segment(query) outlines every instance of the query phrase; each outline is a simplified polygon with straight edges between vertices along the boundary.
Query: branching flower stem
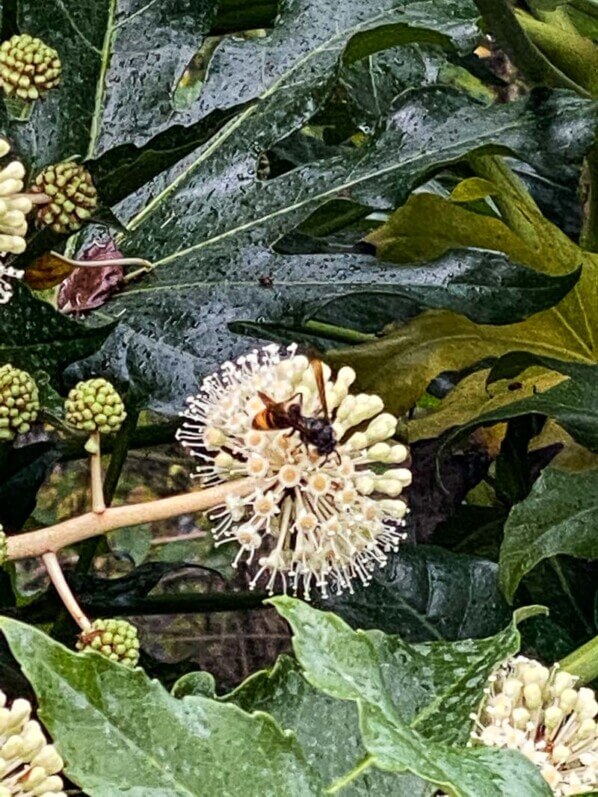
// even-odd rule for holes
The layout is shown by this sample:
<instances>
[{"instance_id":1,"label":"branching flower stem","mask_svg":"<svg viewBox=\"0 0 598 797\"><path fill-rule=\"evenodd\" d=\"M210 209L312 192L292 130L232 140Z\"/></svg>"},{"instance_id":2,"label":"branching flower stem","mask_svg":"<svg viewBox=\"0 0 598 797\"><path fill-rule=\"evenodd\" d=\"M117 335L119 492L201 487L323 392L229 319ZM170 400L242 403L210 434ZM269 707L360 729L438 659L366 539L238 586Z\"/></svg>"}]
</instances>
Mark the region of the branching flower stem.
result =
<instances>
[{"instance_id":1,"label":"branching flower stem","mask_svg":"<svg viewBox=\"0 0 598 797\"><path fill-rule=\"evenodd\" d=\"M48 574L53 584L65 607L82 631L88 631L91 627L91 623L79 605L66 580L60 564L56 555L54 552L48 552L42 555L42 559L46 568Z\"/></svg>"},{"instance_id":2,"label":"branching flower stem","mask_svg":"<svg viewBox=\"0 0 598 797\"><path fill-rule=\"evenodd\" d=\"M42 556L47 553L55 553L65 547L76 543L117 529L166 519L189 513L205 511L223 503L228 496L247 496L260 486L260 479L244 478L202 490L142 503L107 508L102 514L90 512L46 528L9 537L7 559L11 561Z\"/></svg>"}]
</instances>

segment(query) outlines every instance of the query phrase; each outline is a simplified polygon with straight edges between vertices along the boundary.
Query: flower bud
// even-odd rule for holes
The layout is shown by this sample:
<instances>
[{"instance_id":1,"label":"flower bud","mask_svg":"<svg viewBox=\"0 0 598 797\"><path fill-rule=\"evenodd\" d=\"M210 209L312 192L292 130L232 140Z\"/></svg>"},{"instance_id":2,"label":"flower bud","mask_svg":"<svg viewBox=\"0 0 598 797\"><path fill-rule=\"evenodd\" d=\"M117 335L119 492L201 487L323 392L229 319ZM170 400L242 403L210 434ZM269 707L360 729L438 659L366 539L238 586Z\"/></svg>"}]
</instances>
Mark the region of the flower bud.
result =
<instances>
[{"instance_id":1,"label":"flower bud","mask_svg":"<svg viewBox=\"0 0 598 797\"><path fill-rule=\"evenodd\" d=\"M41 227L50 227L54 232L66 234L79 230L84 223L90 219L97 207L97 192L89 172L84 166L73 162L63 162L46 167L37 177L30 191L46 194L52 199L49 203L40 205L37 214L37 224Z\"/></svg>"},{"instance_id":2,"label":"flower bud","mask_svg":"<svg viewBox=\"0 0 598 797\"><path fill-rule=\"evenodd\" d=\"M0 83L7 97L16 96L23 100L32 101L36 100L46 92L59 84L61 72L61 63L57 52L39 39L26 34L14 35L0 45Z\"/></svg>"},{"instance_id":3,"label":"flower bud","mask_svg":"<svg viewBox=\"0 0 598 797\"><path fill-rule=\"evenodd\" d=\"M123 401L114 387L103 377L80 382L69 392L65 405L65 415L67 422L79 430L91 433L98 432L109 434L118 431L126 417Z\"/></svg>"}]
</instances>

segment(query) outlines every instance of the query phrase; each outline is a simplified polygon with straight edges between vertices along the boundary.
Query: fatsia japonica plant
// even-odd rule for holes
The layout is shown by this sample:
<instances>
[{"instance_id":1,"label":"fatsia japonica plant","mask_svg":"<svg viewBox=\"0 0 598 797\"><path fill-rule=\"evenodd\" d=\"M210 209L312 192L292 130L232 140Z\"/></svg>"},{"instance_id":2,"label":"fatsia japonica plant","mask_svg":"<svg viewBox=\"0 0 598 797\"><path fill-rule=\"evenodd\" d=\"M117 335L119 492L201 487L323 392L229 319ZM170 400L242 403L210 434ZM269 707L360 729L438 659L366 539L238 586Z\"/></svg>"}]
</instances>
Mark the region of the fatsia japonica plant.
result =
<instances>
[{"instance_id":1,"label":"fatsia japonica plant","mask_svg":"<svg viewBox=\"0 0 598 797\"><path fill-rule=\"evenodd\" d=\"M598 531L598 43L596 0L159 0L3 0L0 40L0 795L197 796L546 797L598 793Z\"/></svg>"}]
</instances>

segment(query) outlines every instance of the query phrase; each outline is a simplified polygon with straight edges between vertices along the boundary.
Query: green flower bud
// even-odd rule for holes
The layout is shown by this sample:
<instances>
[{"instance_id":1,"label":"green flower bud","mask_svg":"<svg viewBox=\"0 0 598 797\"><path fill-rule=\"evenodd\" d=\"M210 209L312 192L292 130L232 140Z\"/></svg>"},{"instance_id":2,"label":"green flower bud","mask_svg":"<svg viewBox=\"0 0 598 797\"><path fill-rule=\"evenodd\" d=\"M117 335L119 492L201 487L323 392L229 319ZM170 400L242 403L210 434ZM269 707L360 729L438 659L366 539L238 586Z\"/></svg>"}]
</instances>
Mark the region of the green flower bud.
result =
<instances>
[{"instance_id":1,"label":"green flower bud","mask_svg":"<svg viewBox=\"0 0 598 797\"><path fill-rule=\"evenodd\" d=\"M65 414L67 422L82 431L92 433L97 431L106 434L118 431L126 417L123 401L114 387L106 380L102 378L97 378L78 383L69 393L65 405Z\"/></svg>"},{"instance_id":2,"label":"green flower bud","mask_svg":"<svg viewBox=\"0 0 598 797\"><path fill-rule=\"evenodd\" d=\"M82 632L76 645L77 649L81 651L96 651L113 661L117 661L126 666L134 667L138 664L140 644L136 627L124 620L112 619L107 620L99 619L93 622L91 629Z\"/></svg>"},{"instance_id":3,"label":"green flower bud","mask_svg":"<svg viewBox=\"0 0 598 797\"><path fill-rule=\"evenodd\" d=\"M97 192L90 174L84 166L71 162L64 162L48 166L38 175L30 191L45 194L51 198L50 202L39 207L36 218L39 227L49 227L57 233L70 233L79 229L91 217L97 206Z\"/></svg>"},{"instance_id":4,"label":"green flower bud","mask_svg":"<svg viewBox=\"0 0 598 797\"><path fill-rule=\"evenodd\" d=\"M61 62L57 52L42 41L27 34L13 36L0 45L0 83L7 97L19 97L20 99L33 102L60 82Z\"/></svg>"},{"instance_id":5,"label":"green flower bud","mask_svg":"<svg viewBox=\"0 0 598 797\"><path fill-rule=\"evenodd\" d=\"M32 423L36 420L40 405L38 388L32 377L26 372L16 368L10 364L6 364L0 368L0 440L12 440L16 434L22 434L29 431Z\"/></svg>"},{"instance_id":6,"label":"green flower bud","mask_svg":"<svg viewBox=\"0 0 598 797\"><path fill-rule=\"evenodd\" d=\"M8 549L7 542L7 536L3 529L2 523L0 526L0 567L4 565L7 560Z\"/></svg>"}]
</instances>

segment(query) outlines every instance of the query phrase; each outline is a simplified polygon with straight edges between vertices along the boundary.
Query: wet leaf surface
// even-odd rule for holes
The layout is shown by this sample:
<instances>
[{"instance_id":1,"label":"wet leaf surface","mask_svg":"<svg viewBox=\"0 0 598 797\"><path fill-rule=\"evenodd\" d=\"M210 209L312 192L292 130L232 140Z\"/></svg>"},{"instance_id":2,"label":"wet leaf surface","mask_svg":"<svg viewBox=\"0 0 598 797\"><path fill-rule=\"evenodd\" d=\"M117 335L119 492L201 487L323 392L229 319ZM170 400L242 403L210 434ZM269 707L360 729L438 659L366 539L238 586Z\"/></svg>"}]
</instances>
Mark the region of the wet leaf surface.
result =
<instances>
[{"instance_id":1,"label":"wet leaf surface","mask_svg":"<svg viewBox=\"0 0 598 797\"><path fill-rule=\"evenodd\" d=\"M453 640L489 636L503 626L507 618L507 607L498 587L498 569L496 563L477 557L455 554L435 546L415 546L403 545L399 554L390 556L389 564L377 572L368 587L355 586L355 593L332 598L319 604L320 608L333 611L354 628L376 628L391 634L399 634L407 642L419 642L431 640Z\"/></svg>"},{"instance_id":2,"label":"wet leaf surface","mask_svg":"<svg viewBox=\"0 0 598 797\"><path fill-rule=\"evenodd\" d=\"M0 363L9 362L16 366L32 372L40 370L47 372L55 383L59 382L64 368L70 363L87 356L98 350L115 326L114 322L97 326L85 326L62 315L49 304L34 297L26 287L19 284L15 285L15 297L9 304L3 307L0 316Z\"/></svg>"},{"instance_id":3,"label":"wet leaf surface","mask_svg":"<svg viewBox=\"0 0 598 797\"><path fill-rule=\"evenodd\" d=\"M505 532L500 554L500 574L501 586L507 598L511 600L522 577L543 559L561 554L591 559L598 559L598 543L595 532L596 522L598 515L598 471L592 470L578 474L565 473L548 467L534 485L528 498L513 508L505 525Z\"/></svg>"},{"instance_id":4,"label":"wet leaf surface","mask_svg":"<svg viewBox=\"0 0 598 797\"><path fill-rule=\"evenodd\" d=\"M498 664L518 650L519 636L515 622L497 636L480 642L447 643L441 642L411 647L398 638L374 631L353 631L334 614L318 612L298 600L279 596L271 601L292 626L294 650L309 682L332 697L358 702L363 743L378 767L392 771L410 771L434 783L447 786L459 797L517 794L523 778L527 794L549 797L551 791L535 767L518 753L484 748L462 748L470 733L469 714L477 709L489 675Z\"/></svg>"},{"instance_id":5,"label":"wet leaf surface","mask_svg":"<svg viewBox=\"0 0 598 797\"><path fill-rule=\"evenodd\" d=\"M67 764L66 773L91 797L111 797L122 792L141 797L149 794L164 797L234 793L252 795L281 794L305 797L322 793L319 778L306 761L295 737L284 734L274 721L265 714L249 715L236 707L203 697L187 697L177 701L156 681L151 681L141 669L132 671L97 654L74 654L36 629L4 618L1 625L12 652L36 691L41 716Z\"/></svg>"},{"instance_id":6,"label":"wet leaf surface","mask_svg":"<svg viewBox=\"0 0 598 797\"><path fill-rule=\"evenodd\" d=\"M305 166L268 182L255 178L255 156L248 148L248 140L263 148L275 139L280 125L287 129L295 113L305 113L306 92L316 90L308 83L288 90L282 82L274 93L238 116L237 120L174 174L166 175L154 186L159 192L147 206L127 221L130 229L122 244L126 254L143 254L155 263L152 274L120 295L108 309L115 314L123 312L127 324L107 346L102 356L116 361L115 370L120 371L119 359L131 372L143 370L134 364L143 358L148 386L153 388L151 374L162 371L155 360L161 356L181 378L173 386L182 397L181 384L189 384L225 359L242 350L246 345L227 331L224 323L247 316L273 318L296 313L296 304L314 296L308 280L315 273L323 291L329 292L331 282L347 292L345 273L355 274L359 261L337 260L331 254L328 273L321 258L300 260L273 255L264 248L324 203L345 191L358 200L364 188L391 186L396 200L432 169L494 142L522 150L540 167L549 154L555 159L560 138L576 129L576 148L567 148L567 161L580 156L590 128L586 103L558 94L542 105L530 100L519 106L485 108L452 90L438 88L403 94L373 144L351 156L333 157L316 164ZM269 291L258 283L262 275L272 276L275 284L282 278L293 290L293 295ZM167 387L158 383L156 409L164 409ZM275 100L283 90L288 109L277 107ZM202 201L208 187L211 202ZM571 263L566 271L574 271L579 263ZM367 280L369 270L359 277Z\"/></svg>"},{"instance_id":7,"label":"wet leaf surface","mask_svg":"<svg viewBox=\"0 0 598 797\"><path fill-rule=\"evenodd\" d=\"M272 670L255 673L224 699L249 712L264 711L273 716L281 727L293 730L308 760L320 773L324 784L330 784L347 772L364 756L366 751L361 742L357 707L348 702L335 699L313 687L304 677L298 663L288 656L279 658ZM435 792L433 786L411 775L397 775L370 769L342 790L349 797L363 797L384 794L394 797L427 797Z\"/></svg>"}]
</instances>

